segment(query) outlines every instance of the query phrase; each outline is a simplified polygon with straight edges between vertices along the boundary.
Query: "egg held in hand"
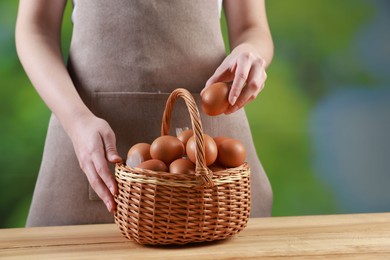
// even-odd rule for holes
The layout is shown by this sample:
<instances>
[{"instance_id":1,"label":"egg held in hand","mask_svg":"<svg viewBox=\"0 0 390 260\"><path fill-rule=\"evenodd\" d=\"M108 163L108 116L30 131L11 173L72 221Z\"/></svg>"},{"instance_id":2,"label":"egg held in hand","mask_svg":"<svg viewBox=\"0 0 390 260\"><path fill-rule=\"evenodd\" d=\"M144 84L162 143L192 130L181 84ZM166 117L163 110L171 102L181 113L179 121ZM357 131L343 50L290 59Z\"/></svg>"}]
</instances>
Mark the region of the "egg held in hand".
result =
<instances>
[{"instance_id":1,"label":"egg held in hand","mask_svg":"<svg viewBox=\"0 0 390 260\"><path fill-rule=\"evenodd\" d=\"M217 146L213 138L206 134L203 134L204 139L205 157L206 165L208 166L214 163L217 157ZM194 163L196 163L196 144L194 136L192 136L188 141L186 147L186 152L189 159Z\"/></svg>"},{"instance_id":2,"label":"egg held in hand","mask_svg":"<svg viewBox=\"0 0 390 260\"><path fill-rule=\"evenodd\" d=\"M203 91L201 98L202 100L202 111L208 115L213 116L219 115L225 112L228 108L230 104L229 105L228 97L230 89L229 85L223 82L219 82L211 85Z\"/></svg>"},{"instance_id":3,"label":"egg held in hand","mask_svg":"<svg viewBox=\"0 0 390 260\"><path fill-rule=\"evenodd\" d=\"M182 157L184 155L185 149L183 143L176 137L168 135L164 135L157 138L152 142L150 149L150 153L152 158L154 159L158 159L162 161L167 165L168 165L173 161L177 159Z\"/></svg>"}]
</instances>

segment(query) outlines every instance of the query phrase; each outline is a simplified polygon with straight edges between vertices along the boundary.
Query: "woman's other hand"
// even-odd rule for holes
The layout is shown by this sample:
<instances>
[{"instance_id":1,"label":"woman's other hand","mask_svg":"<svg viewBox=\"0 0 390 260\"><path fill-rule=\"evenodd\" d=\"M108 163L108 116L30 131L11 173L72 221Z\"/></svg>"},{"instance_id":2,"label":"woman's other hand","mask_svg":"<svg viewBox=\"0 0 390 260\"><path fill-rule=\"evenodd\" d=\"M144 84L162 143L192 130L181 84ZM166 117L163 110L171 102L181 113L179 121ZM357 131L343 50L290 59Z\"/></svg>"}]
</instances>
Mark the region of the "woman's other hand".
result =
<instances>
[{"instance_id":1,"label":"woman's other hand","mask_svg":"<svg viewBox=\"0 0 390 260\"><path fill-rule=\"evenodd\" d=\"M106 205L108 211L113 212L115 209L114 195L116 195L118 191L117 184L112 173L109 169L109 163L116 163L122 160L116 149L116 140L114 132L106 121L93 115L89 115L87 116L79 117L72 123L69 129L69 135L72 141L81 168L86 175L91 186L97 194L103 201Z\"/></svg>"}]
</instances>

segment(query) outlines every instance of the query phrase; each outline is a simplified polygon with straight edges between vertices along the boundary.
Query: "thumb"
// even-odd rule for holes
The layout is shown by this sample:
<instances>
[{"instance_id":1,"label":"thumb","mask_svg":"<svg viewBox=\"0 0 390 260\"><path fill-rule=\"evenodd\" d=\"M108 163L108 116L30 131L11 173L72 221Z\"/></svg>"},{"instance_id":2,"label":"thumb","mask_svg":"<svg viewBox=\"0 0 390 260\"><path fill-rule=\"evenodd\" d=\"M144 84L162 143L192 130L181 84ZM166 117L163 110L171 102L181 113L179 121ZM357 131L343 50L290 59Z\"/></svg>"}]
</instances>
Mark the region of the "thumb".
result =
<instances>
[{"instance_id":1,"label":"thumb","mask_svg":"<svg viewBox=\"0 0 390 260\"><path fill-rule=\"evenodd\" d=\"M112 132L102 136L103 140L104 147L107 160L112 163L116 163L122 161L122 159L118 153L116 147L116 141L115 134Z\"/></svg>"},{"instance_id":2,"label":"thumb","mask_svg":"<svg viewBox=\"0 0 390 260\"><path fill-rule=\"evenodd\" d=\"M201 92L201 96L205 90L211 85L218 82L229 82L233 80L234 78L234 73L231 71L235 68L231 68L226 60L216 69L216 70L214 74L210 77L206 83L205 87Z\"/></svg>"}]
</instances>

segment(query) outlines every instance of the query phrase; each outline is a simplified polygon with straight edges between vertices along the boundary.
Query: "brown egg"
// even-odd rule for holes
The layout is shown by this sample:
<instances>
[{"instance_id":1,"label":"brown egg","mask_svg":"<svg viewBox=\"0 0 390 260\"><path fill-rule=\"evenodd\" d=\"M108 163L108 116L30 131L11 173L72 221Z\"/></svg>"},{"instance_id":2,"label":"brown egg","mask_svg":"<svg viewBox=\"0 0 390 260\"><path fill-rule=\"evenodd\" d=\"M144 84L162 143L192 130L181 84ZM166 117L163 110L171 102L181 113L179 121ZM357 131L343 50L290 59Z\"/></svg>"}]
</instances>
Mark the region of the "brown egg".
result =
<instances>
[{"instance_id":1,"label":"brown egg","mask_svg":"<svg viewBox=\"0 0 390 260\"><path fill-rule=\"evenodd\" d=\"M217 136L219 137L215 137L213 138L217 146L218 147L222 141L226 140L227 138L228 140L228 137L222 136Z\"/></svg>"},{"instance_id":2,"label":"brown egg","mask_svg":"<svg viewBox=\"0 0 390 260\"><path fill-rule=\"evenodd\" d=\"M185 147L188 140L192 135L193 137L193 130L191 129L187 130L182 131L180 134L179 133L177 137L184 145Z\"/></svg>"},{"instance_id":3,"label":"brown egg","mask_svg":"<svg viewBox=\"0 0 390 260\"><path fill-rule=\"evenodd\" d=\"M158 159L162 161L167 165L168 165L173 161L176 159L181 158L184 154L185 149L183 143L176 137L168 135L164 135L157 138L152 142L150 149L150 153L152 158L154 159Z\"/></svg>"},{"instance_id":4,"label":"brown egg","mask_svg":"<svg viewBox=\"0 0 390 260\"><path fill-rule=\"evenodd\" d=\"M140 164L141 162L152 159L150 153L150 144L146 143L137 143L130 148L127 154L127 157L126 164L131 167L134 167Z\"/></svg>"},{"instance_id":5,"label":"brown egg","mask_svg":"<svg viewBox=\"0 0 390 260\"><path fill-rule=\"evenodd\" d=\"M204 140L205 151L205 155L206 165L210 165L214 163L217 157L217 147L215 142L212 137L206 134L203 134ZM194 136L192 136L188 141L186 147L186 152L189 159L194 163L196 163L196 154L195 156L196 150L196 145Z\"/></svg>"},{"instance_id":6,"label":"brown egg","mask_svg":"<svg viewBox=\"0 0 390 260\"><path fill-rule=\"evenodd\" d=\"M180 158L172 162L169 166L169 172L172 173L178 173L191 174L195 174L195 164L188 159Z\"/></svg>"},{"instance_id":7,"label":"brown egg","mask_svg":"<svg viewBox=\"0 0 390 260\"><path fill-rule=\"evenodd\" d=\"M137 166L137 168L146 169L156 171L160 171L167 172L168 170L168 168L164 162L160 160L156 159L151 159L146 161L145 161L141 163L141 164Z\"/></svg>"},{"instance_id":8,"label":"brown egg","mask_svg":"<svg viewBox=\"0 0 390 260\"><path fill-rule=\"evenodd\" d=\"M213 84L206 89L205 90L202 94L202 110L207 114L211 116L215 116L224 113L228 108L230 104L229 105L228 97L230 89L229 85L223 82L219 82Z\"/></svg>"},{"instance_id":9,"label":"brown egg","mask_svg":"<svg viewBox=\"0 0 390 260\"><path fill-rule=\"evenodd\" d=\"M218 149L218 157L217 161L222 165L228 167L237 167L243 164L245 160L246 156L246 151L244 146L240 141L233 139L228 138L224 140L219 144Z\"/></svg>"}]
</instances>

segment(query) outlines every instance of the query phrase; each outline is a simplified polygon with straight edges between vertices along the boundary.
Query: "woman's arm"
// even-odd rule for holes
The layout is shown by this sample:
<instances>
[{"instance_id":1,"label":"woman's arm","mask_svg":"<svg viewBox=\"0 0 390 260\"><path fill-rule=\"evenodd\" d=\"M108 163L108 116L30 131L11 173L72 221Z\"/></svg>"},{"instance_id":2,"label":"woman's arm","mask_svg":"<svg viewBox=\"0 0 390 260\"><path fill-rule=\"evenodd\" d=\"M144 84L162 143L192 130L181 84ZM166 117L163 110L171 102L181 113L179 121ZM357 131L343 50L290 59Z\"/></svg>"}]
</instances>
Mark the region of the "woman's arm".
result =
<instances>
[{"instance_id":1,"label":"woman's arm","mask_svg":"<svg viewBox=\"0 0 390 260\"><path fill-rule=\"evenodd\" d=\"M217 69L214 74L207 82L205 88L218 81L229 82L233 81L229 97L229 103L232 105L226 113L232 113L241 108L257 97L259 93L263 88L267 76L265 71L272 61L274 47L266 15L265 0L224 0L224 7L227 20L231 52Z\"/></svg>"},{"instance_id":2,"label":"woman's arm","mask_svg":"<svg viewBox=\"0 0 390 260\"><path fill-rule=\"evenodd\" d=\"M224 0L224 6L227 19L230 45L232 50L242 44L249 44L253 49L253 51L264 59L266 67L268 67L272 61L274 48L272 38L267 19L265 4L265 0L246 0L242 1L228 0Z\"/></svg>"},{"instance_id":3,"label":"woman's arm","mask_svg":"<svg viewBox=\"0 0 390 260\"><path fill-rule=\"evenodd\" d=\"M62 19L65 6L67 0L20 0L16 28L16 46L20 60L26 72L37 91L48 106L59 119L65 128L69 128L67 123L72 121L76 115L88 114L89 110L84 105L75 89L75 88L63 62L60 43Z\"/></svg>"},{"instance_id":4,"label":"woman's arm","mask_svg":"<svg viewBox=\"0 0 390 260\"><path fill-rule=\"evenodd\" d=\"M60 42L62 21L66 0L20 0L16 28L16 47L21 62L34 87L47 105L60 121L73 143L81 167L86 174L91 185L106 204L111 212L114 208L113 194L117 193L117 187L114 179L108 168L107 159L112 162L120 161L120 158L116 151L115 136L107 122L94 116L81 99L75 88L63 61Z\"/></svg>"}]
</instances>

